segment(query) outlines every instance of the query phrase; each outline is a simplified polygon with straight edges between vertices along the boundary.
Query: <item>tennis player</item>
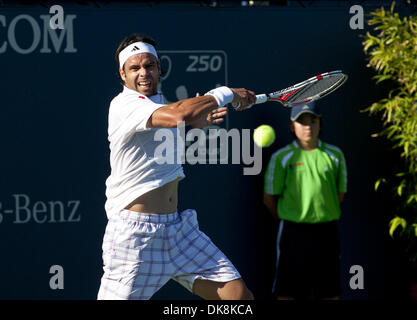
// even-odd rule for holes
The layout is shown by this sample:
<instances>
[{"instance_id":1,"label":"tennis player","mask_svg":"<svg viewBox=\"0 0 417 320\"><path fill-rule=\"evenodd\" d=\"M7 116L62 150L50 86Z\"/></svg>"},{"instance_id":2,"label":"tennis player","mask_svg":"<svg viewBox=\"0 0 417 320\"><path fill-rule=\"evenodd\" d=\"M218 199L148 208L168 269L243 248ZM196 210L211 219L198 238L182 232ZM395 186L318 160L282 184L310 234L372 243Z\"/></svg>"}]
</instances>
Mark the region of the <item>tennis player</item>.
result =
<instances>
[{"instance_id":1,"label":"tennis player","mask_svg":"<svg viewBox=\"0 0 417 320\"><path fill-rule=\"evenodd\" d=\"M240 274L229 260L199 228L195 210L190 209L177 213L179 181L185 177L181 164L159 164L154 150L160 143L153 138L159 128L172 128L175 149L168 151L176 153L177 123L183 121L188 125L199 127L222 122L227 112L225 105L232 102L242 104L238 110L243 110L256 100L254 92L242 88L236 89L221 87L212 90L202 96L186 99L166 105L162 95L157 89L161 73L160 62L153 40L137 33L124 38L115 53L124 90L112 100L109 110L108 138L110 143L110 155L111 173L106 182L106 212L108 219L102 246L104 270L97 299L150 299L169 279L174 279L191 292L205 299L253 299ZM209 197L215 197L216 193L225 191L220 186Z\"/></svg>"},{"instance_id":2,"label":"tennis player","mask_svg":"<svg viewBox=\"0 0 417 320\"><path fill-rule=\"evenodd\" d=\"M296 140L275 152L270 159L265 175L264 192L264 202L270 213L280 221L277 237L277 270L273 290L278 299L295 299L305 300L338 299L340 290L339 285L339 238L338 223L341 213L340 205L347 190L347 175L345 159L342 151L337 147L319 140L322 123L322 119L317 104L312 103L293 107L291 113L290 129L295 135Z\"/></svg>"}]
</instances>

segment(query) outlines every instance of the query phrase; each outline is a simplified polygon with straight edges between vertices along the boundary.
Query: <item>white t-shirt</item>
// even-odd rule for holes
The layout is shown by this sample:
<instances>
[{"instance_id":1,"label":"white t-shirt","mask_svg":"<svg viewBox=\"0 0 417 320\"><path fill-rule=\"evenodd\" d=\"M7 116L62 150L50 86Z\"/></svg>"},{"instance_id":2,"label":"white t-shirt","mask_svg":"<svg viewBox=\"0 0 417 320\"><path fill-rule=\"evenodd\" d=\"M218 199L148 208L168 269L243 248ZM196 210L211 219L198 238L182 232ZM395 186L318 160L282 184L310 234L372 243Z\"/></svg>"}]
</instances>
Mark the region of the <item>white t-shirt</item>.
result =
<instances>
[{"instance_id":1,"label":"white t-shirt","mask_svg":"<svg viewBox=\"0 0 417 320\"><path fill-rule=\"evenodd\" d=\"M149 98L124 86L124 90L111 101L108 120L108 137L110 144L110 157L111 173L106 182L106 194L107 200L105 206L108 219L115 213L121 210L138 197L148 192L176 179L185 177L181 164L158 164L154 149L163 142L154 140L154 136L158 128L147 128L146 124L153 112L165 105L163 95L159 93ZM177 152L177 128L171 128L174 139L171 143L174 147L173 152Z\"/></svg>"}]
</instances>

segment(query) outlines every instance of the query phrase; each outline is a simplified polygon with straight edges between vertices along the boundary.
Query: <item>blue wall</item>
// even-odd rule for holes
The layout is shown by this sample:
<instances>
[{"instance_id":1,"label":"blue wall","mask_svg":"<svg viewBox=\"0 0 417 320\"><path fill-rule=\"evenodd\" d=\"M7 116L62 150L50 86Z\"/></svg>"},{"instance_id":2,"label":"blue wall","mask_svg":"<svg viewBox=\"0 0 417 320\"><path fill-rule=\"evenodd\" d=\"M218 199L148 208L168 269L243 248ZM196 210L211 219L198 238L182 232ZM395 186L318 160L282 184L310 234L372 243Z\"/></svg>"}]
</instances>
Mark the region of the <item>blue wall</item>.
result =
<instances>
[{"instance_id":1,"label":"blue wall","mask_svg":"<svg viewBox=\"0 0 417 320\"><path fill-rule=\"evenodd\" d=\"M105 180L109 173L109 152L107 140L107 114L109 102L122 89L116 77L117 69L114 53L120 41L131 32L143 32L157 40L167 74L162 82L162 90L169 101L205 92L219 84L252 89L258 93L273 91L322 72L341 69L350 75L348 82L340 89L320 102L325 121L322 140L338 145L345 153L348 168L349 190L342 207L343 213L340 225L342 240L342 299L376 299L400 297L401 281L390 276L399 271L398 258L387 236L387 225L392 207L390 195L373 192L373 182L393 166L395 159L387 144L369 136L380 128L378 121L359 111L387 94L387 87L374 85L363 53L360 35L366 32L349 28L349 5L303 8L298 6L259 8L206 8L198 6L128 4L84 5L66 3L62 6L70 23L56 33L64 37L61 46L56 50L40 16L49 14L49 8L38 5L26 6L11 5L0 8L0 68L1 72L0 135L2 142L0 192L0 299L95 299L102 273L101 242L107 220L104 212ZM263 167L260 175L243 176L244 165L184 165L187 178L180 185L180 209L197 208L200 226L233 261L257 299L268 299L273 277L276 226L262 205L263 174L271 153L293 140L288 129L289 110L270 102L240 113L230 111L224 128L253 129L262 124L270 124L276 129L277 139L272 146L263 150ZM198 299L172 281L155 295L153 299ZM351 265L362 265L365 273L365 290L351 290L349 286ZM64 270L64 290L51 290L49 283L51 265L61 265ZM201 60L212 62L207 71ZM365 7L365 13L374 8Z\"/></svg>"}]
</instances>

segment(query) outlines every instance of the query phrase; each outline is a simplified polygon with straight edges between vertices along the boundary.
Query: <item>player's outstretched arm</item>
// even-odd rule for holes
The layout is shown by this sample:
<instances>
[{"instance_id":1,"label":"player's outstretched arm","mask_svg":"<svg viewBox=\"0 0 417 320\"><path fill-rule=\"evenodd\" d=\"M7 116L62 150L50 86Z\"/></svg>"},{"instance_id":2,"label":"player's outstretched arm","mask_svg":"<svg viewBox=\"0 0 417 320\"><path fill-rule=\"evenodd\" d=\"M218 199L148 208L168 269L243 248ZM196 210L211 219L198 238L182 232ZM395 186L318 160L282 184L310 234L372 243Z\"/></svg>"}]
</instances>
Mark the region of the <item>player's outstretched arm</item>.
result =
<instances>
[{"instance_id":1,"label":"player's outstretched arm","mask_svg":"<svg viewBox=\"0 0 417 320\"><path fill-rule=\"evenodd\" d=\"M149 119L147 125L148 128L157 127L173 128L177 126L178 122L185 122L185 125L192 125L196 121L205 116L213 110L217 109L217 101L211 96L202 96L182 100L165 106L156 110Z\"/></svg>"},{"instance_id":2,"label":"player's outstretched arm","mask_svg":"<svg viewBox=\"0 0 417 320\"><path fill-rule=\"evenodd\" d=\"M256 100L255 93L243 88L238 88L240 89L221 87L226 89L221 90L215 89L203 96L195 97L181 100L158 109L152 114L147 123L147 128L160 127L172 128L177 126L178 122L185 122L185 125L193 125L202 119L206 119L213 110L224 107L225 104L239 102L241 106L239 110L245 109L248 105L253 104Z\"/></svg>"},{"instance_id":3,"label":"player's outstretched arm","mask_svg":"<svg viewBox=\"0 0 417 320\"><path fill-rule=\"evenodd\" d=\"M224 120L224 118L227 114L227 107L221 107L210 111L206 117L203 117L199 120L193 123L192 126L194 128L203 128L212 125L221 124ZM197 92L196 97L198 97L201 95Z\"/></svg>"}]
</instances>

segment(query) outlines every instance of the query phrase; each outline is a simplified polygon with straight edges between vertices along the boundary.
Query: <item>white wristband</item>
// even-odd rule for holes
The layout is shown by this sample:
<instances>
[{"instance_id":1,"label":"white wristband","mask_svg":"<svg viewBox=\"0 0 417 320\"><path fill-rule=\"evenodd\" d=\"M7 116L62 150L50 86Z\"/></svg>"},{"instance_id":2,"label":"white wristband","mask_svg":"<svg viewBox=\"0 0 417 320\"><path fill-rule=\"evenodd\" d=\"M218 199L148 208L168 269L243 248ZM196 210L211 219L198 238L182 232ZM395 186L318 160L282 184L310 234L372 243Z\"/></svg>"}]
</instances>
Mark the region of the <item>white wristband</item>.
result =
<instances>
[{"instance_id":1,"label":"white wristband","mask_svg":"<svg viewBox=\"0 0 417 320\"><path fill-rule=\"evenodd\" d=\"M218 104L218 108L222 107L229 103L233 102L234 95L233 91L229 88L225 86L223 86L215 89L213 89L206 93L205 95L212 95L216 100Z\"/></svg>"}]
</instances>

